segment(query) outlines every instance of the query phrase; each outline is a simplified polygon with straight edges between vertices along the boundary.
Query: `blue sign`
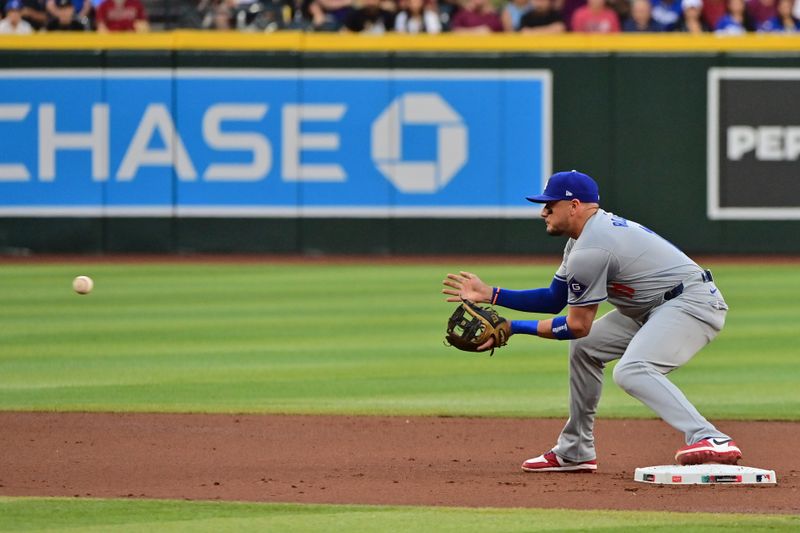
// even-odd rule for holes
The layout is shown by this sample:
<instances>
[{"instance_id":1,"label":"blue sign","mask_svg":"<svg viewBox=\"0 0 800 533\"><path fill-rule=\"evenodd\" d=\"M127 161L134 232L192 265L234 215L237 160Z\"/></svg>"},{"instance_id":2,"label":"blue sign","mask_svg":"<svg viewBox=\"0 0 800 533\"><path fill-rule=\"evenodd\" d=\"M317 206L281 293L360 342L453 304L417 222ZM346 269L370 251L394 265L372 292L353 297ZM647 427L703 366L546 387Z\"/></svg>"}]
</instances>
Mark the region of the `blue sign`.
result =
<instances>
[{"instance_id":1,"label":"blue sign","mask_svg":"<svg viewBox=\"0 0 800 533\"><path fill-rule=\"evenodd\" d=\"M140 70L5 70L0 81L0 215L39 216L507 216L530 215L523 196L538 192L550 173L550 74L546 71L296 70L146 69Z\"/></svg>"}]
</instances>

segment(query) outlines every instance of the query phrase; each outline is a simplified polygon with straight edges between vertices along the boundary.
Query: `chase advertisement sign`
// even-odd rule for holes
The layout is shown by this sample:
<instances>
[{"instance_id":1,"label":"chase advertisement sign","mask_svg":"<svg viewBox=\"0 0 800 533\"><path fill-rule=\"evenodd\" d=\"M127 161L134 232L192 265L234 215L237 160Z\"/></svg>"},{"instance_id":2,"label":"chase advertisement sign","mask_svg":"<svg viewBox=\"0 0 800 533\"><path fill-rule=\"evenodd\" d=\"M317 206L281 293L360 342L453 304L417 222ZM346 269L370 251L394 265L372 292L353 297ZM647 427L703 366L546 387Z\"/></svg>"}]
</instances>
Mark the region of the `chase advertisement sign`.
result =
<instances>
[{"instance_id":1,"label":"chase advertisement sign","mask_svg":"<svg viewBox=\"0 0 800 533\"><path fill-rule=\"evenodd\" d=\"M708 216L712 219L768 220L800 218L800 69L738 68L711 68L708 75Z\"/></svg>"},{"instance_id":2,"label":"chase advertisement sign","mask_svg":"<svg viewBox=\"0 0 800 533\"><path fill-rule=\"evenodd\" d=\"M141 69L133 70L3 70L0 87L0 216L366 216L485 217L530 216L523 196L541 189L551 170L551 79L549 71L297 70Z\"/></svg>"}]
</instances>

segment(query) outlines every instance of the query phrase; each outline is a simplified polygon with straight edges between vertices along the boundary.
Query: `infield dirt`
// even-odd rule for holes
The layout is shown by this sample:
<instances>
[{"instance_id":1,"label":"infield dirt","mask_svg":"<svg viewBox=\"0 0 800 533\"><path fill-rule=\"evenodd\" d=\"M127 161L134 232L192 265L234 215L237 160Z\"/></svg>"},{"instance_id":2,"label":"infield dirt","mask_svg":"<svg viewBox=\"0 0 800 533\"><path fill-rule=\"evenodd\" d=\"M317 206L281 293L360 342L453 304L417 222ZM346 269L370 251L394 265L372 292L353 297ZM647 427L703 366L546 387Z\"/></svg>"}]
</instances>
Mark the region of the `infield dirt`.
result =
<instances>
[{"instance_id":1,"label":"infield dirt","mask_svg":"<svg viewBox=\"0 0 800 533\"><path fill-rule=\"evenodd\" d=\"M681 435L659 420L599 420L596 427L599 469L595 474L522 473L521 462L550 448L564 421L546 419L167 414L50 413L0 412L0 496L124 497L278 502L643 510L744 513L800 513L800 457L795 444L800 441L800 422L716 422L719 428L733 435L744 454L742 465L776 470L778 486L660 486L633 482L634 468L672 463L674 451L683 444Z\"/></svg>"}]
</instances>

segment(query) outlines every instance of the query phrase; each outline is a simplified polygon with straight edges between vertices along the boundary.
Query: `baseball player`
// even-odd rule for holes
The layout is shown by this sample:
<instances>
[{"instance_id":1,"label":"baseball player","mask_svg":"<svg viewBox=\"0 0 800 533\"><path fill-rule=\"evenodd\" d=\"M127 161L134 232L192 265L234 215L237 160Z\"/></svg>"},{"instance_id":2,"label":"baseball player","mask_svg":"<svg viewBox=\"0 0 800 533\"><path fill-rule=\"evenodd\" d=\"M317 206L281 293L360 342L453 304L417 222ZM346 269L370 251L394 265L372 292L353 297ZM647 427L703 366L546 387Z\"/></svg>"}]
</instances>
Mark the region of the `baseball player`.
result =
<instances>
[{"instance_id":1,"label":"baseball player","mask_svg":"<svg viewBox=\"0 0 800 533\"><path fill-rule=\"evenodd\" d=\"M675 460L682 465L708 463L736 464L742 453L733 440L705 419L665 374L685 364L721 331L728 307L710 274L672 244L640 224L600 209L598 185L589 175L574 171L556 173L549 179L543 194L527 197L530 202L544 204L541 213L548 235L568 237L562 263L549 287L519 291L489 286L473 273L448 274L443 292L451 302L463 299L489 303L521 311L558 314L567 306L568 314L545 320L511 320L511 335L529 335L569 341L570 367L570 416L553 449L521 464L525 472L594 472L597 468L593 425L603 383L603 369L608 362L619 359L613 373L615 383L653 410L666 422L684 434L687 445L677 450ZM606 300L616 308L595 321L599 304ZM480 349L490 349L494 343L490 338Z\"/></svg>"}]
</instances>

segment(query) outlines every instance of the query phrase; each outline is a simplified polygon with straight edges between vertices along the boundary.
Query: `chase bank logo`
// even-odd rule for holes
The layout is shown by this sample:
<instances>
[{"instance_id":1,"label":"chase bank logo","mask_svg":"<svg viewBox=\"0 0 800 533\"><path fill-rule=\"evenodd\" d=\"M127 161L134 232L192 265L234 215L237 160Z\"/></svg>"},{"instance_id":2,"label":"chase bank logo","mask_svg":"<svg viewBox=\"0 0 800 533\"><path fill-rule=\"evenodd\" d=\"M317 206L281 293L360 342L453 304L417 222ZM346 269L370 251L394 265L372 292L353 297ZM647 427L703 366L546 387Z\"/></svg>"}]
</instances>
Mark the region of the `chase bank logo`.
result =
<instances>
[{"instance_id":1,"label":"chase bank logo","mask_svg":"<svg viewBox=\"0 0 800 533\"><path fill-rule=\"evenodd\" d=\"M551 129L551 73L545 70L449 69L275 69L271 68L59 69L2 69L0 82L0 216L199 217L529 217L529 212L513 191L529 190L550 175Z\"/></svg>"},{"instance_id":2,"label":"chase bank logo","mask_svg":"<svg viewBox=\"0 0 800 533\"><path fill-rule=\"evenodd\" d=\"M378 170L402 193L435 193L447 185L465 164L468 158L468 131L461 116L437 93L407 93L394 100L372 124L372 158ZM407 125L424 125L436 127L437 155L435 161L403 161L403 127Z\"/></svg>"}]
</instances>

